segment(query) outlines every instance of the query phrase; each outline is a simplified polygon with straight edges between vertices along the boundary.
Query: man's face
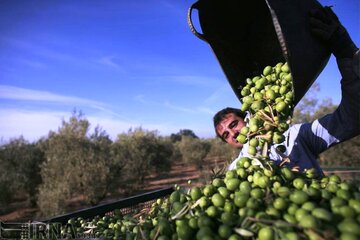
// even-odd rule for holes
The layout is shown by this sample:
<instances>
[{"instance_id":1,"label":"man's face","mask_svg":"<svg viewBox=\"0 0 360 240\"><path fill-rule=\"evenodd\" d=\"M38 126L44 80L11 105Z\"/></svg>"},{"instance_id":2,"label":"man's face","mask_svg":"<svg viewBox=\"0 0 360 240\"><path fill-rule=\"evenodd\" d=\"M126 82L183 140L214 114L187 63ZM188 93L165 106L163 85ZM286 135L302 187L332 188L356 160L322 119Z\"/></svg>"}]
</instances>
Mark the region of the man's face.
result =
<instances>
[{"instance_id":1,"label":"man's face","mask_svg":"<svg viewBox=\"0 0 360 240\"><path fill-rule=\"evenodd\" d=\"M230 113L225 115L225 116L219 123L216 127L216 130L219 135L229 144L234 147L238 148L242 148L243 145L236 140L236 138L239 134L242 127L246 125L244 121L241 117L237 116L233 113Z\"/></svg>"}]
</instances>

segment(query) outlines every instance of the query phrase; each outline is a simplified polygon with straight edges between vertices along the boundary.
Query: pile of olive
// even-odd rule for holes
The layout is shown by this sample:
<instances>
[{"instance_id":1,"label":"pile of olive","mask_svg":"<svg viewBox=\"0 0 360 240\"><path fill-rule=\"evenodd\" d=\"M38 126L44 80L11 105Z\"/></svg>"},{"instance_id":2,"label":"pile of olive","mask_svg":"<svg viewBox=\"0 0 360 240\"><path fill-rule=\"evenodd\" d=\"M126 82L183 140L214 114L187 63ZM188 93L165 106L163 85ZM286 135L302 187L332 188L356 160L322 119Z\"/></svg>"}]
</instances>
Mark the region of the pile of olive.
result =
<instances>
[{"instance_id":1,"label":"pile of olive","mask_svg":"<svg viewBox=\"0 0 360 240\"><path fill-rule=\"evenodd\" d=\"M284 166L283 168L264 158L249 158L243 157L238 160L236 170L230 170L201 187L177 188L171 195L163 199L159 199L146 211L139 215L122 215L119 210L111 216L99 217L76 224L81 228L79 232L92 232L96 237L108 239L150 239L167 240L178 239L189 240L226 239L230 240L247 239L272 240L279 239L287 239L291 240L304 239L318 240L327 239L338 239L345 240L360 239L360 191L359 187L341 180L336 174L317 178L313 168L302 172L294 172Z\"/></svg>"}]
</instances>

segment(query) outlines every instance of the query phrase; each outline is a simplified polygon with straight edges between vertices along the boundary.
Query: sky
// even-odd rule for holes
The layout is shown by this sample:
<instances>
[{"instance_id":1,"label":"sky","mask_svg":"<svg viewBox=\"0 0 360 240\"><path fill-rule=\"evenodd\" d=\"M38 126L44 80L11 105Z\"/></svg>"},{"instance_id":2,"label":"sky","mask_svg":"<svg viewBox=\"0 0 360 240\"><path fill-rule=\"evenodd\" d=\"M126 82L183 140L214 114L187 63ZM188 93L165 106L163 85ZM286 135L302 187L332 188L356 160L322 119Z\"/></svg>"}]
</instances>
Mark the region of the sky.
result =
<instances>
[{"instance_id":1,"label":"sky","mask_svg":"<svg viewBox=\"0 0 360 240\"><path fill-rule=\"evenodd\" d=\"M56 0L52 1L38 0L0 0L0 139L4 141L21 136L30 141L35 141L60 127L62 120L67 120L75 109L82 112L94 128L99 124L114 140L119 133L125 133L131 128L141 127L150 131L155 130L165 136L183 129L190 129L201 138L215 137L212 118L217 111L227 106L240 107L240 103L236 97L209 46L191 33L187 24L187 10L194 1L186 0L138 0L134 1L116 0ZM360 46L360 0L321 0L322 5L333 5L333 9L357 45ZM340 100L340 77L335 60L332 56L328 64L316 81L320 84L319 98L331 98L336 105ZM198 24L194 15L195 26Z\"/></svg>"}]
</instances>

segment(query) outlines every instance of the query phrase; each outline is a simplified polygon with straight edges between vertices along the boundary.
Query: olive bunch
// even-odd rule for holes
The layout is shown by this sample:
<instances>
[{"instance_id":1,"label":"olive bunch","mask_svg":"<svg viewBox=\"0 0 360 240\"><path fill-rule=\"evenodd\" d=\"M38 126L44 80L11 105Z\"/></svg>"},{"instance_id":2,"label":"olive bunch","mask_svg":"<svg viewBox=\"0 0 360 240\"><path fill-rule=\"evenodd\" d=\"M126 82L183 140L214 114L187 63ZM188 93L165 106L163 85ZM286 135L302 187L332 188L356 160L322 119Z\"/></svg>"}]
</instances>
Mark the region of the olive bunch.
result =
<instances>
[{"instance_id":1,"label":"olive bunch","mask_svg":"<svg viewBox=\"0 0 360 240\"><path fill-rule=\"evenodd\" d=\"M249 142L248 153L253 156L261 152L263 156L267 156L268 147L273 143L280 144L284 142L285 138L283 134L289 127L294 106L293 80L288 63L277 63L275 67L267 66L263 69L262 75L246 79L246 84L241 91L242 98L241 99L242 104L241 111L248 111L250 114L247 125L241 129L240 133L237 137L237 141L243 144ZM278 148L279 151L285 151L281 144Z\"/></svg>"},{"instance_id":2,"label":"olive bunch","mask_svg":"<svg viewBox=\"0 0 360 240\"><path fill-rule=\"evenodd\" d=\"M341 180L336 174L318 178L315 174L315 169L310 169L303 172L294 172L286 167L280 167L268 159L260 157L254 158L243 157L238 160L236 169L225 172L203 186L185 187L177 186L172 194L165 198L156 200L148 210L136 215L122 215L120 210L111 216L97 217L83 224L81 232L89 232L90 228L96 237L108 239L128 239L171 240L175 239L190 240L225 239L229 240L250 239L268 240L283 239L293 240L306 239L316 240L329 239L338 239L345 240L360 239L360 190L358 186Z\"/></svg>"}]
</instances>

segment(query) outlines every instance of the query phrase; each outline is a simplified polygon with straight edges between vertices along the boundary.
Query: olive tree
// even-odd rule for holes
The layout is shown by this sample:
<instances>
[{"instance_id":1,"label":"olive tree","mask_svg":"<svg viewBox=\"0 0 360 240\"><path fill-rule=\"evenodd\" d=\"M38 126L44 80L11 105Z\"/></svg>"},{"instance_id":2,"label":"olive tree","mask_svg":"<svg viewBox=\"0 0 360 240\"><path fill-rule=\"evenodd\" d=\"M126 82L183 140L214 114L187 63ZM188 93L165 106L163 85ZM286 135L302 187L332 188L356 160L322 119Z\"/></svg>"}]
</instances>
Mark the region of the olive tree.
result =
<instances>
[{"instance_id":1,"label":"olive tree","mask_svg":"<svg viewBox=\"0 0 360 240\"><path fill-rule=\"evenodd\" d=\"M170 138L173 143L174 143L181 140L183 136L185 136L193 138L198 138L198 137L192 130L188 129L181 129L178 133L174 134L174 133L170 135Z\"/></svg>"},{"instance_id":2,"label":"olive tree","mask_svg":"<svg viewBox=\"0 0 360 240\"><path fill-rule=\"evenodd\" d=\"M36 202L37 189L41 181L40 170L40 166L44 159L44 155L43 153L36 143L30 143L21 136L20 137L12 139L7 143L2 145L0 148L0 203L6 204L11 201L16 194L26 194L31 205L34 206Z\"/></svg>"},{"instance_id":3,"label":"olive tree","mask_svg":"<svg viewBox=\"0 0 360 240\"><path fill-rule=\"evenodd\" d=\"M90 127L89 121L80 113L74 112L68 121L63 120L57 132L50 132L44 145L44 149L46 160L42 165L41 174L43 182L39 189L39 193L38 202L41 212L46 215L58 214L66 211L67 202L73 197L78 196L84 196L85 201L90 204L96 204L106 196L109 181L112 164L111 151L110 151L112 142L106 133L97 127L92 135L89 133Z\"/></svg>"},{"instance_id":4,"label":"olive tree","mask_svg":"<svg viewBox=\"0 0 360 240\"><path fill-rule=\"evenodd\" d=\"M124 170L127 172L122 177L123 182L132 183L135 188L142 186L146 176L154 170L159 172L162 171L167 171L171 166L172 145L170 141L164 138L159 137L157 132L145 130L140 127L133 129L129 129L127 133L119 134L114 144L113 148L115 161L120 161L125 163Z\"/></svg>"},{"instance_id":5,"label":"olive tree","mask_svg":"<svg viewBox=\"0 0 360 240\"><path fill-rule=\"evenodd\" d=\"M209 151L211 146L210 143L201 139L191 137L187 136L182 136L181 141L177 143L177 146L181 154L183 161L186 163L195 165L198 169L202 169L204 165L204 160L207 155Z\"/></svg>"},{"instance_id":6,"label":"olive tree","mask_svg":"<svg viewBox=\"0 0 360 240\"><path fill-rule=\"evenodd\" d=\"M206 157L209 158L214 158L217 160L225 160L226 163L231 163L239 154L239 150L231 146L217 137L215 138L207 139L210 145L210 149Z\"/></svg>"}]
</instances>

